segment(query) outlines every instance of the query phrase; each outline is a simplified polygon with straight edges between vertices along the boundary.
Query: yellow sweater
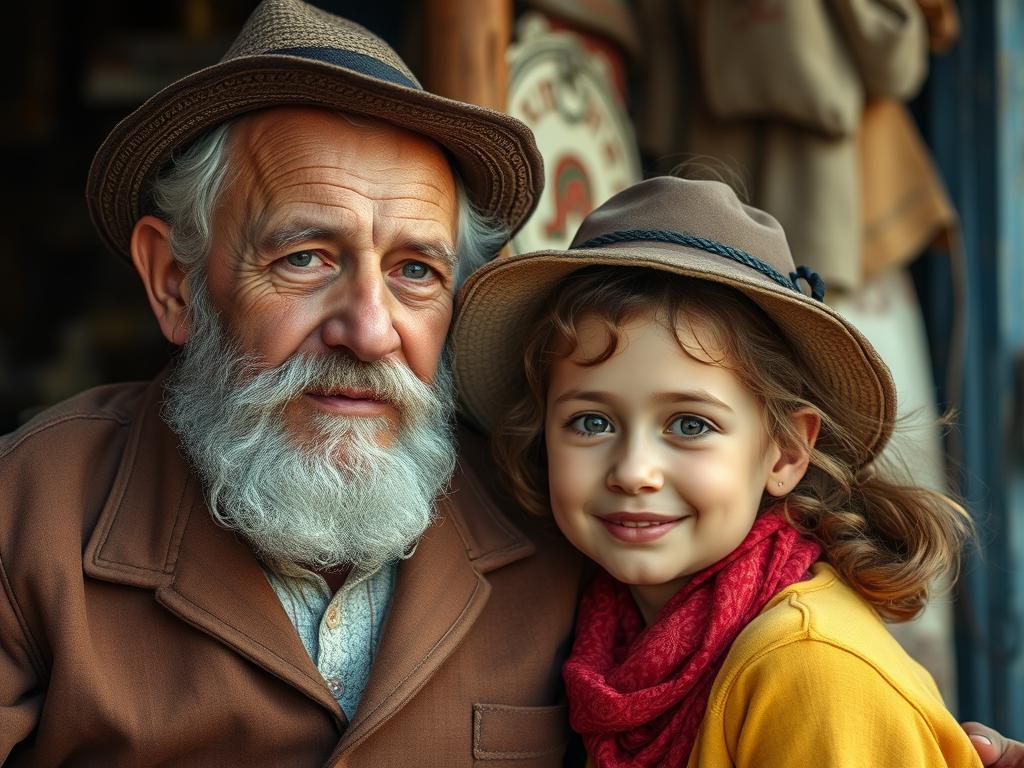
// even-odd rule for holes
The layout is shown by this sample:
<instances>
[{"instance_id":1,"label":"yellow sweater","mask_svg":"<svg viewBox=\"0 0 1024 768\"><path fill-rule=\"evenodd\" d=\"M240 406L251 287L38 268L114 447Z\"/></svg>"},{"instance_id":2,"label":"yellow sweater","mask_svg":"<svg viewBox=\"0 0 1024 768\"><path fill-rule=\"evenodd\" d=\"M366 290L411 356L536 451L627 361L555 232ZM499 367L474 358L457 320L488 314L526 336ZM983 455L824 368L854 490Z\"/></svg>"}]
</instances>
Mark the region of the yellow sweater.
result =
<instances>
[{"instance_id":1,"label":"yellow sweater","mask_svg":"<svg viewBox=\"0 0 1024 768\"><path fill-rule=\"evenodd\" d=\"M901 649L872 608L838 578L831 566L821 563L813 567L814 578L790 586L775 597L736 639L716 679L689 763L690 768L746 767L899 768L942 766L982 766L979 758L960 726L946 709L931 676Z\"/></svg>"}]
</instances>

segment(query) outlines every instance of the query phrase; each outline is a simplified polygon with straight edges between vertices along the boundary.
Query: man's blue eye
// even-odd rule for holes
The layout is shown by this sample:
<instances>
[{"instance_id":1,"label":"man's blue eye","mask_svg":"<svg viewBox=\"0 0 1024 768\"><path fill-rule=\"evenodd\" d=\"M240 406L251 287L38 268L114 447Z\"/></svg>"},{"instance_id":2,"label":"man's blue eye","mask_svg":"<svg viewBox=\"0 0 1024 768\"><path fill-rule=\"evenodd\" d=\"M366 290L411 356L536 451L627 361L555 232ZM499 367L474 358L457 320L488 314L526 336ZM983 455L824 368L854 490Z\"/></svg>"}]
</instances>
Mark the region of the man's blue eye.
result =
<instances>
[{"instance_id":1,"label":"man's blue eye","mask_svg":"<svg viewBox=\"0 0 1024 768\"><path fill-rule=\"evenodd\" d=\"M681 416L673 421L670 425L669 432L678 435L686 437L694 437L699 436L707 432L711 429L707 421L701 418L693 416Z\"/></svg>"},{"instance_id":2,"label":"man's blue eye","mask_svg":"<svg viewBox=\"0 0 1024 768\"><path fill-rule=\"evenodd\" d=\"M597 414L584 414L572 420L571 426L579 432L587 434L597 434L613 432L614 431L609 420L604 417Z\"/></svg>"},{"instance_id":3,"label":"man's blue eye","mask_svg":"<svg viewBox=\"0 0 1024 768\"><path fill-rule=\"evenodd\" d=\"M299 267L306 267L310 265L315 255L313 252L309 251L296 252L298 253L289 254L286 258L287 262L292 266Z\"/></svg>"},{"instance_id":4,"label":"man's blue eye","mask_svg":"<svg viewBox=\"0 0 1024 768\"><path fill-rule=\"evenodd\" d=\"M407 278L416 279L421 279L427 276L430 268L420 262L410 262L403 265L402 271L402 275Z\"/></svg>"}]
</instances>

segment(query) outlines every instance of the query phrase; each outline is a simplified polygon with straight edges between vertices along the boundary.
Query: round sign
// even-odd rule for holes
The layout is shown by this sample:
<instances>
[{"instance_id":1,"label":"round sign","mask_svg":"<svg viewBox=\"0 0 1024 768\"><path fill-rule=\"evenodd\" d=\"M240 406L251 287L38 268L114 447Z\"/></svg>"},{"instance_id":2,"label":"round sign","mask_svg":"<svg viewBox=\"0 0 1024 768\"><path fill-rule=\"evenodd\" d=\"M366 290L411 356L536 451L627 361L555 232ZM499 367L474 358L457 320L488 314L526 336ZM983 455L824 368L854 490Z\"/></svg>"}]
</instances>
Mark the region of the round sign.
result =
<instances>
[{"instance_id":1,"label":"round sign","mask_svg":"<svg viewBox=\"0 0 1024 768\"><path fill-rule=\"evenodd\" d=\"M520 37L521 41L510 48L509 113L525 122L534 133L545 162L546 186L536 211L511 243L515 253L546 249L567 248L584 216L611 196L641 179L640 163L633 131L624 109L615 94L609 70L600 57L588 52L575 34L537 29L537 22L528 22Z\"/></svg>"}]
</instances>

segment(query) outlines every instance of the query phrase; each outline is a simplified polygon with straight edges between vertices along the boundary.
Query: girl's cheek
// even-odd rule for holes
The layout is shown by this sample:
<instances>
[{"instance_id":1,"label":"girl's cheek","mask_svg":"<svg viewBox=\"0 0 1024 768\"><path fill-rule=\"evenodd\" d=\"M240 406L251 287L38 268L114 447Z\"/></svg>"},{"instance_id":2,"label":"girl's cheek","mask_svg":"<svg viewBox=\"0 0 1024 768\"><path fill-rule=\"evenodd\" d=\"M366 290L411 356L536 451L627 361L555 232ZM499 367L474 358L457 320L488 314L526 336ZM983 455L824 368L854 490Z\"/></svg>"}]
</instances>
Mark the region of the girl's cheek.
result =
<instances>
[{"instance_id":1,"label":"girl's cheek","mask_svg":"<svg viewBox=\"0 0 1024 768\"><path fill-rule=\"evenodd\" d=\"M558 525L564 531L573 510L581 505L582 499L582 490L580 480L572 462L549 462L549 494L552 512Z\"/></svg>"},{"instance_id":2,"label":"girl's cheek","mask_svg":"<svg viewBox=\"0 0 1024 768\"><path fill-rule=\"evenodd\" d=\"M566 486L569 486L580 481L580 464L571 454L567 455L564 451L557 455L553 456L549 462L549 476L555 479L558 487L564 490Z\"/></svg>"}]
</instances>

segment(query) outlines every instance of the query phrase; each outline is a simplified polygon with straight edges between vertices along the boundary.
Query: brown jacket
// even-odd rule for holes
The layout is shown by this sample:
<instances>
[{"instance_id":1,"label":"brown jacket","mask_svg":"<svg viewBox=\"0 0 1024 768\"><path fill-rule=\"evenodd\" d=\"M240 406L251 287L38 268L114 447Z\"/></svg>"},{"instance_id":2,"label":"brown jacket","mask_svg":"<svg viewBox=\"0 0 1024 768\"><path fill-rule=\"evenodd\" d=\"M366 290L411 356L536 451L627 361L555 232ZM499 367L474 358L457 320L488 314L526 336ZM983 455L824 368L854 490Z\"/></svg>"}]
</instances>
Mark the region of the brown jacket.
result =
<instances>
[{"instance_id":1,"label":"brown jacket","mask_svg":"<svg viewBox=\"0 0 1024 768\"><path fill-rule=\"evenodd\" d=\"M159 417L160 381L95 389L57 406L0 441L0 756L13 766L95 765L312 766L560 766L567 732L559 669L570 635L581 564L549 526L522 518L512 523L482 487L477 472L461 463L450 496L439 503L439 520L424 536L413 558L402 563L387 626L357 714L349 724L331 695L254 558L241 540L211 522L199 485L179 455L175 438ZM465 458L486 455L481 447L463 444Z\"/></svg>"}]
</instances>

